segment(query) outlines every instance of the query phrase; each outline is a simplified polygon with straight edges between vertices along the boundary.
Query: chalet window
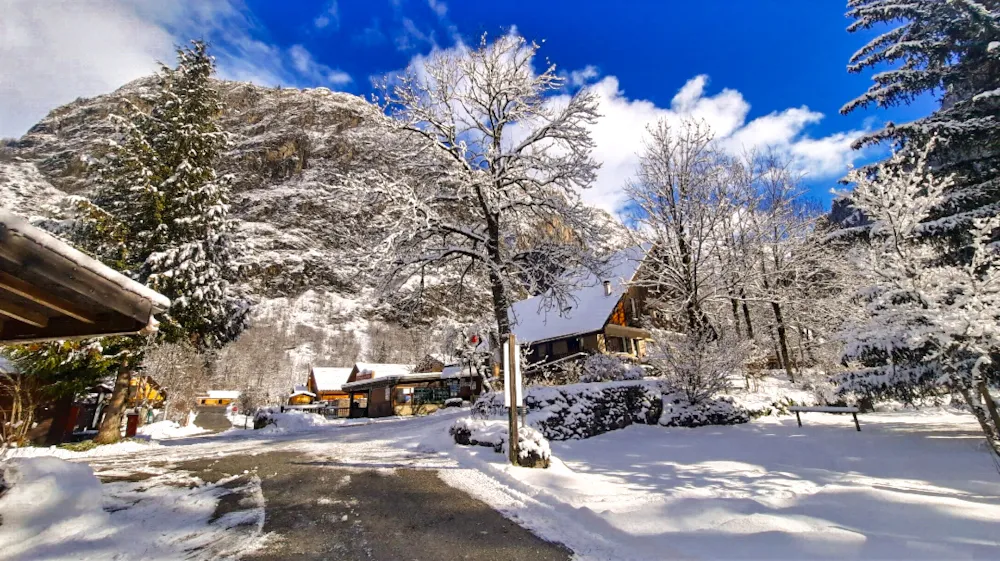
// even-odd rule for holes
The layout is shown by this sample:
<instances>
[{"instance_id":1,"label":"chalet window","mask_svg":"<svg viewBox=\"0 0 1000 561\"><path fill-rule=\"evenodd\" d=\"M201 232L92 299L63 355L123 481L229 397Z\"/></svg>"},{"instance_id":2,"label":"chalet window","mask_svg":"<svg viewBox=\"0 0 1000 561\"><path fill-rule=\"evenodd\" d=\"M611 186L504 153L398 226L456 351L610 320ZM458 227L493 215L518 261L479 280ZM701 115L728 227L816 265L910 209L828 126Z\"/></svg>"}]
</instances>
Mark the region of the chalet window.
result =
<instances>
[{"instance_id":1,"label":"chalet window","mask_svg":"<svg viewBox=\"0 0 1000 561\"><path fill-rule=\"evenodd\" d=\"M620 337L606 336L606 351L610 353L616 353L625 352L625 344L624 339Z\"/></svg>"},{"instance_id":2,"label":"chalet window","mask_svg":"<svg viewBox=\"0 0 1000 561\"><path fill-rule=\"evenodd\" d=\"M567 353L576 353L581 351L582 345L581 338L575 337L568 340L567 345Z\"/></svg>"}]
</instances>

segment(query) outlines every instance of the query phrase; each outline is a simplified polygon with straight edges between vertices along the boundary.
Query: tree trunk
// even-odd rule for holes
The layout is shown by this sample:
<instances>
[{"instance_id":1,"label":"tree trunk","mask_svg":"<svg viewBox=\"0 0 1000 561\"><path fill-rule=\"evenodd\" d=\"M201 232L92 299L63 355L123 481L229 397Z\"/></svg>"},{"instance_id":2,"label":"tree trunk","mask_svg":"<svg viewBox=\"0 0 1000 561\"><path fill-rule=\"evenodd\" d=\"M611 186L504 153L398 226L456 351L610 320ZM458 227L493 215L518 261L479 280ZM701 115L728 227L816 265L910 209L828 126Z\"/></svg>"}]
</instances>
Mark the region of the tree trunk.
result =
<instances>
[{"instance_id":1,"label":"tree trunk","mask_svg":"<svg viewBox=\"0 0 1000 561\"><path fill-rule=\"evenodd\" d=\"M130 372L128 363L121 366L117 376L111 398L104 410L105 415L94 441L100 444L109 444L117 442L121 439L121 421L125 408L129 388Z\"/></svg>"},{"instance_id":2,"label":"tree trunk","mask_svg":"<svg viewBox=\"0 0 1000 561\"><path fill-rule=\"evenodd\" d=\"M777 336L780 353L784 368L791 382L795 382L790 360L786 335L786 330L780 306L777 302L771 302L772 308L775 317L777 329Z\"/></svg>"},{"instance_id":3,"label":"tree trunk","mask_svg":"<svg viewBox=\"0 0 1000 561\"><path fill-rule=\"evenodd\" d=\"M739 305L735 297L730 296L731 309L733 316L734 324L738 340L743 338L740 319L739 309Z\"/></svg>"},{"instance_id":4,"label":"tree trunk","mask_svg":"<svg viewBox=\"0 0 1000 561\"><path fill-rule=\"evenodd\" d=\"M745 299L745 291L741 288L740 292L741 298L741 305L744 318L747 329L747 336L751 341L755 339L754 333L751 320L751 317L748 305Z\"/></svg>"},{"instance_id":5,"label":"tree trunk","mask_svg":"<svg viewBox=\"0 0 1000 561\"><path fill-rule=\"evenodd\" d=\"M959 392L980 424L992 452L1000 458L1000 436L997 432L997 428L992 425L989 417L983 407L974 396L973 392L968 388L959 388Z\"/></svg>"},{"instance_id":6,"label":"tree trunk","mask_svg":"<svg viewBox=\"0 0 1000 561\"><path fill-rule=\"evenodd\" d=\"M998 413L996 404L988 390L985 380L980 379L978 383L978 388L993 424L994 430L1000 438L1000 413Z\"/></svg>"}]
</instances>

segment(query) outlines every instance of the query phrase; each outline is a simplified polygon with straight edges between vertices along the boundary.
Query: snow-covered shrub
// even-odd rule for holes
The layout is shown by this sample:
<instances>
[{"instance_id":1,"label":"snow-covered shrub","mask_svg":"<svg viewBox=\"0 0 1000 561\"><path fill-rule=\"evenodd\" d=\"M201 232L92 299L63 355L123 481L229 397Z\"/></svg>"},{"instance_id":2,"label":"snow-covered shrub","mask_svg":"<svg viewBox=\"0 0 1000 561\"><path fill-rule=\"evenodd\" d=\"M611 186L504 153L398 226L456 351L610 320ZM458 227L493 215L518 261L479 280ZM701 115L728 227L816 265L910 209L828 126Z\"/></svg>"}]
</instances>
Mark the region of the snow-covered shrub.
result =
<instances>
[{"instance_id":1,"label":"snow-covered shrub","mask_svg":"<svg viewBox=\"0 0 1000 561\"><path fill-rule=\"evenodd\" d=\"M449 398L444 401L443 405L445 408L452 407L462 407L464 402L462 398L458 397L452 397L454 398Z\"/></svg>"},{"instance_id":2,"label":"snow-covered shrub","mask_svg":"<svg viewBox=\"0 0 1000 561\"><path fill-rule=\"evenodd\" d=\"M690 333L670 340L662 339L655 345L649 361L660 371L671 386L683 394L687 402L697 404L729 389L732 375L742 372L749 350L749 343L726 338L713 338L707 333Z\"/></svg>"},{"instance_id":3,"label":"snow-covered shrub","mask_svg":"<svg viewBox=\"0 0 1000 561\"><path fill-rule=\"evenodd\" d=\"M507 422L502 420L476 420L469 418L462 418L455 421L449 429L449 433L458 444L491 447L495 452L507 454L508 427ZM548 441L541 432L531 427L521 426L518 431L518 463L523 467L530 467L547 468L550 462L551 454L551 449Z\"/></svg>"},{"instance_id":4,"label":"snow-covered shrub","mask_svg":"<svg viewBox=\"0 0 1000 561\"><path fill-rule=\"evenodd\" d=\"M662 413L659 419L659 425L674 427L696 427L708 425L730 425L750 422L750 413L745 409L736 405L731 397L718 397L711 399L705 399L695 404L688 401L684 393L677 394L665 394L662 398Z\"/></svg>"},{"instance_id":5,"label":"snow-covered shrub","mask_svg":"<svg viewBox=\"0 0 1000 561\"><path fill-rule=\"evenodd\" d=\"M541 431L544 436L551 440L562 440L587 438L636 423L645 424L655 424L660 415L662 386L661 382L643 381L628 382L584 383L565 386L536 386L528 388L525 395L529 424ZM499 416L505 411L502 394L493 392L482 395L473 407L474 415L484 418Z\"/></svg>"},{"instance_id":6,"label":"snow-covered shrub","mask_svg":"<svg viewBox=\"0 0 1000 561\"><path fill-rule=\"evenodd\" d=\"M595 354L586 358L582 366L582 372L580 376L580 382L599 382L614 381L637 380L642 379L644 373L641 367L629 363L617 357L601 354Z\"/></svg>"}]
</instances>

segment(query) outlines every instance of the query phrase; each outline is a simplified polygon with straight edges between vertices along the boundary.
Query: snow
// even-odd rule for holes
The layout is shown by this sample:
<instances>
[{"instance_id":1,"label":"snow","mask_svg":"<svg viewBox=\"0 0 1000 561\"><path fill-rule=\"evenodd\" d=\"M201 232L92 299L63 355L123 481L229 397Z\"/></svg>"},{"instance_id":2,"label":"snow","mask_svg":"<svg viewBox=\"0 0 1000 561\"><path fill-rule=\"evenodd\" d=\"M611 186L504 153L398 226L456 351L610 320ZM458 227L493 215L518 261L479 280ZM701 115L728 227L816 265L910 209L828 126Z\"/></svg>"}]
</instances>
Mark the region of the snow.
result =
<instances>
[{"instance_id":1,"label":"snow","mask_svg":"<svg viewBox=\"0 0 1000 561\"><path fill-rule=\"evenodd\" d=\"M259 478L250 475L240 487L231 485L239 476L207 484L182 472L165 473L140 482L121 482L102 485L90 467L50 457L13 460L5 466L4 478L11 487L0 499L0 513L4 517L0 529L0 560L56 559L92 560L119 559L141 560L178 559L232 559L261 545L265 506ZM212 520L219 498L230 493L239 493L247 497L240 504L249 507Z\"/></svg>"},{"instance_id":2,"label":"snow","mask_svg":"<svg viewBox=\"0 0 1000 561\"><path fill-rule=\"evenodd\" d=\"M413 373L414 365L404 364L391 364L369 363L364 363L358 362L353 368L359 373L368 372L372 372L372 378L397 377L401 377Z\"/></svg>"},{"instance_id":3,"label":"snow","mask_svg":"<svg viewBox=\"0 0 1000 561\"><path fill-rule=\"evenodd\" d=\"M550 540L566 544L582 559L983 559L995 557L1000 547L994 524L1000 513L1000 482L972 416L944 410L931 411L870 415L863 433L845 430L837 416L820 416L808 427L798 428L793 417L770 417L745 425L681 429L636 425L588 439L552 443L553 463L548 470L517 469L485 448L452 446L449 452L462 465L480 474L444 469L440 477L495 507Z\"/></svg>"},{"instance_id":4,"label":"snow","mask_svg":"<svg viewBox=\"0 0 1000 561\"><path fill-rule=\"evenodd\" d=\"M207 396L212 399L238 399L240 396L240 391L228 390L207 390Z\"/></svg>"},{"instance_id":5,"label":"snow","mask_svg":"<svg viewBox=\"0 0 1000 561\"><path fill-rule=\"evenodd\" d=\"M650 246L645 244L623 250L609 257L606 274L599 277L588 271L578 271L573 276L572 283L579 288L573 289L567 308L561 311L552 309L544 294L514 303L510 310L513 331L518 341L524 343L545 341L552 339L595 332L602 329L637 272ZM604 281L609 281L611 288L610 296L605 293Z\"/></svg>"},{"instance_id":6,"label":"snow","mask_svg":"<svg viewBox=\"0 0 1000 561\"><path fill-rule=\"evenodd\" d=\"M341 391L342 385L346 383L352 371L351 367L313 367L311 373L315 382L318 391Z\"/></svg>"},{"instance_id":7,"label":"snow","mask_svg":"<svg viewBox=\"0 0 1000 561\"><path fill-rule=\"evenodd\" d=\"M233 431L190 439L98 447L99 456L71 455L91 462L95 469L128 472L172 461L226 455L285 451L359 469L435 469L443 482L467 492L543 538L565 544L580 560L725 559L835 559L839 561L879 559L994 559L1000 547L995 525L1000 516L1000 481L973 416L942 408L865 415L863 433L848 429L839 415L815 415L805 427L797 427L794 416L765 416L747 424L687 429L638 424L591 438L551 443L551 466L547 469L518 468L488 447L456 445L447 430L469 411L455 408L420 417L328 421L281 430ZM171 487L165 483L185 481L181 475L164 476L148 489L150 514L110 513L110 520L159 521L154 504L187 499L195 511L206 512L216 490L212 486ZM218 538L217 529L184 510L177 521L162 519L164 531L180 540L180 527L188 528L189 539ZM105 484L105 504L115 505L142 498L133 484ZM9 531L4 506L0 498L1 532ZM1 557L22 555L2 549Z\"/></svg>"},{"instance_id":8,"label":"snow","mask_svg":"<svg viewBox=\"0 0 1000 561\"><path fill-rule=\"evenodd\" d=\"M159 443L131 440L125 440L114 444L98 446L89 450L76 452L55 446L43 447L32 446L19 448L12 448L7 451L7 457L12 458L52 457L66 459L73 459L96 458L115 456L146 452L160 447Z\"/></svg>"},{"instance_id":9,"label":"snow","mask_svg":"<svg viewBox=\"0 0 1000 561\"><path fill-rule=\"evenodd\" d=\"M204 433L208 431L190 422L187 426L182 426L174 421L164 420L139 427L137 431L137 436L147 438L151 440L158 440L191 436Z\"/></svg>"}]
</instances>

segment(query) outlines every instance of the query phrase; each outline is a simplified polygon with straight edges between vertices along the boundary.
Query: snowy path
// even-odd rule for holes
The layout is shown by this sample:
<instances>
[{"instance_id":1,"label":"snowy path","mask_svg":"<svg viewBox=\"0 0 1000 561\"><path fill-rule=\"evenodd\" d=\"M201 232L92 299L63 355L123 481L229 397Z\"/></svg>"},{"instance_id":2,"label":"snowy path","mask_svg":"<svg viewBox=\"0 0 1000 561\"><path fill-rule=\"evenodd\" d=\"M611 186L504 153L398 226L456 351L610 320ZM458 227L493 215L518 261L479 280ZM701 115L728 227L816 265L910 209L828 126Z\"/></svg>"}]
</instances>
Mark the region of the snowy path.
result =
<instances>
[{"instance_id":1,"label":"snowy path","mask_svg":"<svg viewBox=\"0 0 1000 561\"><path fill-rule=\"evenodd\" d=\"M489 449L456 447L445 434L456 412L416 419L389 419L370 424L334 426L301 432L264 434L260 431L238 431L166 441L121 456L96 455L86 460L102 475L164 469L162 465L215 456L249 456L284 451L354 469L433 468L443 481L487 503L543 538L564 543L582 559L1000 559L1000 477L984 448L972 417L935 410L927 413L865 415L861 417L863 433L856 432L849 418L816 414L804 427L797 427L793 417L769 418L745 426L687 429L635 426L587 440L553 443L553 453L558 459L548 471L513 468Z\"/></svg>"}]
</instances>

